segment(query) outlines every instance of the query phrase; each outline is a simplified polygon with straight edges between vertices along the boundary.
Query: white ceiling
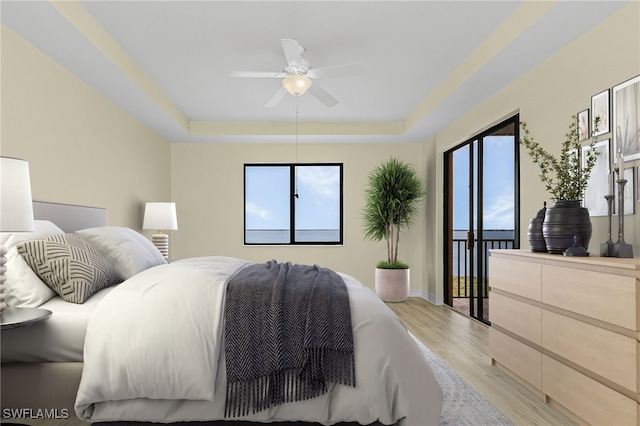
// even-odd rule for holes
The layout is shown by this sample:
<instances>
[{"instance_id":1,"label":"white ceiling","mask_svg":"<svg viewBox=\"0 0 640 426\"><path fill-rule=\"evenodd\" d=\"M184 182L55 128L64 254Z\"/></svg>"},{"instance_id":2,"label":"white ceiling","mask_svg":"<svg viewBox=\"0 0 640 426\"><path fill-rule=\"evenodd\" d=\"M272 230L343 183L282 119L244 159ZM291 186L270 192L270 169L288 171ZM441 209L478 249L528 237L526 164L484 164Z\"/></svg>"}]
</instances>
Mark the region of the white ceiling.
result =
<instances>
[{"instance_id":1,"label":"white ceiling","mask_svg":"<svg viewBox=\"0 0 640 426\"><path fill-rule=\"evenodd\" d=\"M438 131L624 6L628 1L214 1L13 1L1 0L1 21L132 115L172 142L293 142L297 109L299 142L424 142ZM297 40L306 50L304 57L315 68L356 62L365 66L365 75L317 79L317 83L340 101L329 109L308 93L300 97L286 96L274 109L263 106L280 87L280 79L244 79L229 77L231 70L281 72L286 63L280 42L283 37Z\"/></svg>"}]
</instances>

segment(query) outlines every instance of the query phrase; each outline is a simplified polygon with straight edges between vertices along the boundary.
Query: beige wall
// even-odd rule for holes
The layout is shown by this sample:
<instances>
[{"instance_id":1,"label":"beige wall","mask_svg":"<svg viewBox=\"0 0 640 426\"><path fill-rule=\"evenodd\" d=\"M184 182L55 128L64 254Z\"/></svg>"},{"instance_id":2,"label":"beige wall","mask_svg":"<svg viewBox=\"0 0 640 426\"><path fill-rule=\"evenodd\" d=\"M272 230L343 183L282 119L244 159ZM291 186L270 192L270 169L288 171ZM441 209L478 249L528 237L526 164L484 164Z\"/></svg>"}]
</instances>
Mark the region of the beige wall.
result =
<instances>
[{"instance_id":1,"label":"beige wall","mask_svg":"<svg viewBox=\"0 0 640 426\"><path fill-rule=\"evenodd\" d=\"M469 137L517 112L527 121L534 136L552 151L558 150L571 116L590 106L591 96L640 73L637 30L638 2L624 9L440 132L421 147L410 145L302 145L299 161L342 161L345 165L345 246L337 247L243 247L242 242L242 166L243 162L294 161L293 147L287 144L243 145L222 144L216 145L187 144L172 145L172 191L179 210L180 230L173 235L173 256L177 258L206 254L224 254L259 261L274 257L281 260L321 263L353 275L369 286L373 286L373 268L377 260L384 258L384 245L362 241L360 214L363 190L367 173L377 164L392 155L397 155L418 166L427 183L429 193L424 214L410 234L403 237L401 257L411 264L412 292L423 296L436 303L442 303L443 261L442 253L443 235L442 160L444 152ZM537 211L545 200L551 202L537 178L538 171L523 150L521 169L521 239L524 247L528 247L526 236L528 221ZM640 213L626 218L626 240L633 244L636 255L640 254ZM598 253L598 244L606 239L606 218L593 218L593 236L589 251Z\"/></svg>"},{"instance_id":2,"label":"beige wall","mask_svg":"<svg viewBox=\"0 0 640 426\"><path fill-rule=\"evenodd\" d=\"M640 14L640 2L634 2L578 39L476 108L441 131L425 144L435 150L435 162L431 158L429 164L438 168L434 178L428 180L430 188L436 199L426 214L434 220L428 220L427 235L436 236L435 247L441 247L443 239L442 220L443 195L439 188L443 188L443 153L484 129L519 111L521 120L526 121L533 136L551 152L558 153L572 115L590 107L591 96L640 74L640 39L638 35L638 21ZM531 162L525 150L521 148L521 240L523 248L528 248L527 233L528 222L542 206L543 201L552 202L538 178L539 168ZM636 204L636 214L625 218L625 240L633 245L634 255L640 256L640 205ZM592 217L593 234L589 247L590 252L599 254L599 244L607 239L607 217ZM442 257L439 251L435 251L435 269L427 271L426 281L439 283L443 281ZM442 292L441 285L430 286L441 298ZM617 227L614 223L613 232L617 237ZM611 138L610 133L599 138ZM626 165L639 165L638 161Z\"/></svg>"},{"instance_id":3,"label":"beige wall","mask_svg":"<svg viewBox=\"0 0 640 426\"><path fill-rule=\"evenodd\" d=\"M29 160L33 196L34 200L59 202L104 207L108 209L109 224L141 229L144 201L170 201L170 152L169 143L136 120L11 30L2 25L2 98L0 154Z\"/></svg>"},{"instance_id":4,"label":"beige wall","mask_svg":"<svg viewBox=\"0 0 640 426\"><path fill-rule=\"evenodd\" d=\"M300 143L298 150L298 162L343 162L344 169L344 246L266 246L243 246L243 163L248 162L295 162L295 148L293 144L172 144L172 192L177 205L179 230L172 233L172 258L208 255L222 255L238 257L261 262L274 258L280 261L317 264L350 274L372 288L374 269L378 261L386 258L386 246L384 242L365 242L362 238L361 212L363 205L363 193L369 172L381 162L393 155L416 166L424 177L422 162L422 146L418 144L351 144L317 145ZM402 236L399 257L411 265L412 291L420 292L423 273L424 246L422 239L424 232L424 221L421 214L410 233Z\"/></svg>"},{"instance_id":5,"label":"beige wall","mask_svg":"<svg viewBox=\"0 0 640 426\"><path fill-rule=\"evenodd\" d=\"M307 263L319 263L350 274L369 286L373 286L373 269L377 261L385 257L385 244L362 241L360 213L367 173L376 165L394 155L415 164L427 183L428 195L423 213L410 234L403 234L400 257L411 265L412 290L438 303L442 300L442 160L444 151L518 110L536 138L552 151L558 149L571 115L590 107L590 96L640 73L639 43L637 31L640 3L634 2L504 89L421 145L407 144L346 144L326 145L300 144L298 161L343 162L345 166L345 244L340 247L246 247L242 245L243 211L242 166L244 162L295 161L294 148L292 144L171 144L151 131L8 29L2 28L2 126L0 154L24 158L30 161L34 199L108 207L110 224L140 228L143 202L172 200L177 202L179 230L172 233L172 258L207 255L230 255L260 261L272 258ZM538 171L523 151L521 238L525 247L528 221L548 198L537 178ZM633 243L636 256L640 255L640 208L636 205L638 212L625 221L627 241ZM597 252L599 243L606 239L606 218L593 218L594 231L590 251Z\"/></svg>"},{"instance_id":6,"label":"beige wall","mask_svg":"<svg viewBox=\"0 0 640 426\"><path fill-rule=\"evenodd\" d=\"M437 272L443 263L442 251L442 239L438 237L442 232L442 217L444 211L442 205L442 191L441 168L442 156L436 154L436 143L425 143L423 149L423 165L426 175L428 197L425 209L423 240L422 246L424 251L423 258L423 270L421 295L436 304L443 304L442 280L438 280ZM441 183L437 187L437 182ZM436 226L439 222L440 227Z\"/></svg>"}]
</instances>

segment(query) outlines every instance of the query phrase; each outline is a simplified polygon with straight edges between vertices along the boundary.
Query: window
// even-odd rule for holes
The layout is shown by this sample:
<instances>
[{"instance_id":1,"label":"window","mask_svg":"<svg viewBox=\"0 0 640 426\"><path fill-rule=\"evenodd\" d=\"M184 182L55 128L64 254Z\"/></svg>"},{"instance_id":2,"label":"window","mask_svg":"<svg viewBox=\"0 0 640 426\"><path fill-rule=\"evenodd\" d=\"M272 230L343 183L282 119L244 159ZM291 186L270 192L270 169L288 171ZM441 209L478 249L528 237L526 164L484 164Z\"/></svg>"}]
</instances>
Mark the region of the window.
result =
<instances>
[{"instance_id":1,"label":"window","mask_svg":"<svg viewBox=\"0 0 640 426\"><path fill-rule=\"evenodd\" d=\"M244 243L248 245L271 244L342 244L343 226L343 165L338 163L329 164L244 164Z\"/></svg>"}]
</instances>

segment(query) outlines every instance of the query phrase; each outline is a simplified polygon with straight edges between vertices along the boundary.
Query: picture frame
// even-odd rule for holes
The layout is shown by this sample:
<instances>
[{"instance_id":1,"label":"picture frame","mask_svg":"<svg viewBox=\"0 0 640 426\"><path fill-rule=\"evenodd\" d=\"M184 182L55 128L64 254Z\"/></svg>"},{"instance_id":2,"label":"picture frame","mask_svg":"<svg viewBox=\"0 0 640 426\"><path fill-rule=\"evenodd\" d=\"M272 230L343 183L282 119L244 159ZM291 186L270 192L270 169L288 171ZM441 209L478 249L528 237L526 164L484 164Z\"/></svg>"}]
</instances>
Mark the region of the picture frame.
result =
<instances>
[{"instance_id":1,"label":"picture frame","mask_svg":"<svg viewBox=\"0 0 640 426\"><path fill-rule=\"evenodd\" d=\"M591 114L592 112L591 128L593 131L593 136L597 136L611 132L610 131L610 88L596 94L591 97ZM598 117L600 118L598 125L598 129L596 132L595 122Z\"/></svg>"},{"instance_id":2,"label":"picture frame","mask_svg":"<svg viewBox=\"0 0 640 426\"><path fill-rule=\"evenodd\" d=\"M614 184L610 166L611 143L609 139L598 141L593 148L599 153L597 157L595 165L591 173L583 199L583 206L587 208L590 216L608 216L608 205L605 196L612 194ZM583 153L590 148L589 146L582 146L582 167L585 167L586 157Z\"/></svg>"},{"instance_id":3,"label":"picture frame","mask_svg":"<svg viewBox=\"0 0 640 426\"><path fill-rule=\"evenodd\" d=\"M630 161L640 158L640 75L639 75L628 80L613 87L613 128L612 128L615 152L621 151L624 161Z\"/></svg>"},{"instance_id":4,"label":"picture frame","mask_svg":"<svg viewBox=\"0 0 640 426\"><path fill-rule=\"evenodd\" d=\"M589 109L584 109L586 110L580 111L577 115L577 126L579 137L579 141L583 141L589 139L590 135L589 116Z\"/></svg>"},{"instance_id":5,"label":"picture frame","mask_svg":"<svg viewBox=\"0 0 640 426\"><path fill-rule=\"evenodd\" d=\"M635 214L635 197L636 167L630 167L624 169L624 178L628 181L625 185L624 192L624 215L631 215Z\"/></svg>"},{"instance_id":6,"label":"picture frame","mask_svg":"<svg viewBox=\"0 0 640 426\"><path fill-rule=\"evenodd\" d=\"M640 166L638 166L636 170L636 184L637 200L640 204Z\"/></svg>"}]
</instances>

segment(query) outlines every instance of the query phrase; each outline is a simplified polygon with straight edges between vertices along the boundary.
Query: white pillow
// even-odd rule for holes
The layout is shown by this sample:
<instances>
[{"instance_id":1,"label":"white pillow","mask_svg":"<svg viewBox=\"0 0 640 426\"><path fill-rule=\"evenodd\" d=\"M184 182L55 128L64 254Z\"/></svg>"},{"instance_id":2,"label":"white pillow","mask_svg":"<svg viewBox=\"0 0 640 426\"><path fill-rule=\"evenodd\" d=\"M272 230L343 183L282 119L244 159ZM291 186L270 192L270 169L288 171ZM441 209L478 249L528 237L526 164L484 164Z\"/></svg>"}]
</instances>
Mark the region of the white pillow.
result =
<instances>
[{"instance_id":1,"label":"white pillow","mask_svg":"<svg viewBox=\"0 0 640 426\"><path fill-rule=\"evenodd\" d=\"M19 254L17 251L16 245L24 241L37 240L53 235L64 234L64 231L49 221L35 220L35 232L26 232L16 233L0 232L0 245L5 246L8 250L7 256L6 289L5 296L7 305L17 307L37 307L57 295L56 293L41 280Z\"/></svg>"},{"instance_id":2,"label":"white pillow","mask_svg":"<svg viewBox=\"0 0 640 426\"><path fill-rule=\"evenodd\" d=\"M76 231L76 233L94 245L111 263L116 269L123 281L138 273L151 267L168 263L153 243L141 234L129 228L121 227L112 227L108 226L92 228Z\"/></svg>"}]
</instances>

